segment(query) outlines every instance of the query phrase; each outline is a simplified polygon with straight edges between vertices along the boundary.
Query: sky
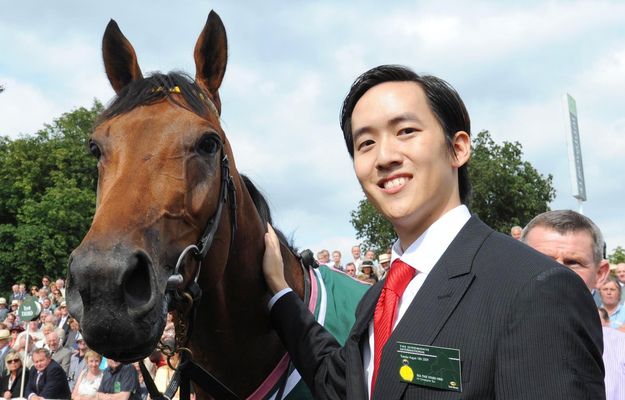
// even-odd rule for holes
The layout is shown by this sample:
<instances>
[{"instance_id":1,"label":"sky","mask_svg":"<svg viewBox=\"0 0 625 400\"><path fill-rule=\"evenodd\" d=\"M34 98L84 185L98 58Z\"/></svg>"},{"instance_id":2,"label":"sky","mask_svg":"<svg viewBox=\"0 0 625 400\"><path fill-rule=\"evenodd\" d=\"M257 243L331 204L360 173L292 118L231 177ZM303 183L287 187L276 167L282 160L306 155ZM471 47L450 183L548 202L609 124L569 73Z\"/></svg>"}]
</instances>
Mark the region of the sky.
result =
<instances>
[{"instance_id":1,"label":"sky","mask_svg":"<svg viewBox=\"0 0 625 400\"><path fill-rule=\"evenodd\" d=\"M292 236L299 249L342 251L344 263L351 260L350 248L358 242L349 217L364 195L355 177L338 122L340 106L352 83L363 71L381 64L405 64L419 73L433 74L446 80L459 91L471 115L473 134L487 128L497 143L518 141L523 147L524 156L542 175L552 174L557 196L550 208L580 210L572 192L565 132L563 94L568 93L576 98L587 195L582 211L601 227L610 253L616 246L625 246L625 94L625 1L511 1L479 0L455 1L328 1L302 2L266 0L262 2L202 1L168 2L160 0L88 2L71 0L58 2L34 1L4 2L0 20L0 84L6 88L0 96L0 136L31 135L66 112L92 105L95 98L106 104L115 95L105 75L100 48L102 35L109 20L114 18L135 49L143 72L181 70L194 73L192 51L211 8L221 16L228 35L229 60L221 91L223 127L231 143L238 171L249 175L267 197L272 208L275 225Z\"/></svg>"}]
</instances>

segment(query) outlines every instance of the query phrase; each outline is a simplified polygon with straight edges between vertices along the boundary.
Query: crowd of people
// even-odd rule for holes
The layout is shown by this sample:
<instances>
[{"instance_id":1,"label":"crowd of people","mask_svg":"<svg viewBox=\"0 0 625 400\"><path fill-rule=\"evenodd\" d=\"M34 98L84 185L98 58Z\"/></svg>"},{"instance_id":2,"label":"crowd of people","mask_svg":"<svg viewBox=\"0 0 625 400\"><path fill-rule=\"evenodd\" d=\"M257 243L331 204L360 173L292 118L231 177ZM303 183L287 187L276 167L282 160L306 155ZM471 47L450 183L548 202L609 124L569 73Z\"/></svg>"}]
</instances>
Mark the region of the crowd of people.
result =
<instances>
[{"instance_id":1,"label":"crowd of people","mask_svg":"<svg viewBox=\"0 0 625 400\"><path fill-rule=\"evenodd\" d=\"M25 397L29 400L48 399L150 399L138 363L125 365L114 360L105 358L88 347L80 332L80 323L70 316L66 307L64 282L61 278L52 282L49 276L43 276L41 287L32 286L27 294L25 283L17 283L12 286L12 293L7 297L0 297L0 396L6 399ZM158 389L163 393L166 389L172 372L166 358L159 350L155 350L144 362ZM20 321L19 306L30 296L41 304L41 313L37 318L29 321ZM173 349L175 336L173 317L170 312L162 338L163 343ZM169 361L175 366L178 360L174 359Z\"/></svg>"}]
</instances>

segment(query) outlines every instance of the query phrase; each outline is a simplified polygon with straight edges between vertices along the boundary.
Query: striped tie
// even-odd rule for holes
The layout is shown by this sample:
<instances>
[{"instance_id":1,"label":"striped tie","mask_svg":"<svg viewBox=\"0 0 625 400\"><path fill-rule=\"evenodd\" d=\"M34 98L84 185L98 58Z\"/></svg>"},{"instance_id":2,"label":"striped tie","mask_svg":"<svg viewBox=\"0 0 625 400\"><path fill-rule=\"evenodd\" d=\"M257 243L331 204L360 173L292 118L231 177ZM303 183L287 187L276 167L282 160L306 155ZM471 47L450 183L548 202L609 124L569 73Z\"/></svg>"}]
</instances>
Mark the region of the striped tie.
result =
<instances>
[{"instance_id":1,"label":"striped tie","mask_svg":"<svg viewBox=\"0 0 625 400\"><path fill-rule=\"evenodd\" d=\"M384 346L391 334L394 322L396 318L398 303L406 288L409 283L415 275L416 270L409 265L396 258L390 269L380 296L377 303L374 315L374 370L371 385L371 398L373 398L374 388L378 372L383 349Z\"/></svg>"}]
</instances>

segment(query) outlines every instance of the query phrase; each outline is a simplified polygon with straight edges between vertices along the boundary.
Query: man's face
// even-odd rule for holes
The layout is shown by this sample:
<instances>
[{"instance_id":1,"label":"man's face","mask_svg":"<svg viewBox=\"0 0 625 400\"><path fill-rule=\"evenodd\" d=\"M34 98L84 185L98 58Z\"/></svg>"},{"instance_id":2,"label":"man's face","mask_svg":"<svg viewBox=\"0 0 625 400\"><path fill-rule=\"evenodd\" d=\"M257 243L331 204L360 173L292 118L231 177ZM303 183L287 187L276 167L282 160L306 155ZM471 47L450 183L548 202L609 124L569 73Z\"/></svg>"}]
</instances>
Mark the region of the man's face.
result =
<instances>
[{"instance_id":1,"label":"man's face","mask_svg":"<svg viewBox=\"0 0 625 400\"><path fill-rule=\"evenodd\" d=\"M602 302L605 306L611 307L615 307L619 302L619 290L614 282L607 282L601 287L600 291L600 295Z\"/></svg>"},{"instance_id":2,"label":"man's face","mask_svg":"<svg viewBox=\"0 0 625 400\"><path fill-rule=\"evenodd\" d=\"M354 246L352 249L352 254L355 260L359 259L360 257L360 248L358 246Z\"/></svg>"},{"instance_id":3,"label":"man's face","mask_svg":"<svg viewBox=\"0 0 625 400\"><path fill-rule=\"evenodd\" d=\"M390 262L384 262L380 264L382 265L382 266L385 271L387 271L390 267Z\"/></svg>"},{"instance_id":4,"label":"man's face","mask_svg":"<svg viewBox=\"0 0 625 400\"><path fill-rule=\"evenodd\" d=\"M114 370L118 368L121 364L121 363L114 360L110 359L107 358L107 362L110 367Z\"/></svg>"},{"instance_id":5,"label":"man's face","mask_svg":"<svg viewBox=\"0 0 625 400\"><path fill-rule=\"evenodd\" d=\"M76 340L78 350L81 352L85 352L87 348L87 346L84 340L78 340L77 342Z\"/></svg>"},{"instance_id":6,"label":"man's face","mask_svg":"<svg viewBox=\"0 0 625 400\"><path fill-rule=\"evenodd\" d=\"M349 276L354 277L355 275L355 267L354 265L350 265L346 267L346 272Z\"/></svg>"},{"instance_id":7,"label":"man's face","mask_svg":"<svg viewBox=\"0 0 625 400\"><path fill-rule=\"evenodd\" d=\"M527 233L525 240L526 244L576 272L584 281L589 289L599 289L603 283L609 272L609 263L605 262L596 265L593 259L593 244L591 236L586 232L581 231L577 232L570 232L563 235L554 230L546 228L541 226L537 226Z\"/></svg>"},{"instance_id":8,"label":"man's face","mask_svg":"<svg viewBox=\"0 0 625 400\"><path fill-rule=\"evenodd\" d=\"M45 298L42 303L44 308L49 308L51 303L49 298Z\"/></svg>"},{"instance_id":9,"label":"man's face","mask_svg":"<svg viewBox=\"0 0 625 400\"><path fill-rule=\"evenodd\" d=\"M13 293L17 293L19 289L19 286L17 285L13 285L12 288Z\"/></svg>"},{"instance_id":10,"label":"man's face","mask_svg":"<svg viewBox=\"0 0 625 400\"><path fill-rule=\"evenodd\" d=\"M460 204L457 173L457 168L463 165L469 158L468 135L455 135L463 140L457 147L458 138L453 139L454 149L460 150L454 159L446 148L443 129L428 105L425 93L418 84L411 82L386 82L369 89L356 103L351 119L354 138L354 168L358 179L367 197L377 209L392 222L399 235L411 243L428 227L446 212Z\"/></svg>"},{"instance_id":11,"label":"man's face","mask_svg":"<svg viewBox=\"0 0 625 400\"><path fill-rule=\"evenodd\" d=\"M621 283L625 283L625 263L621 263L619 264L618 264L615 270L616 277Z\"/></svg>"},{"instance_id":12,"label":"man's face","mask_svg":"<svg viewBox=\"0 0 625 400\"><path fill-rule=\"evenodd\" d=\"M372 262L375 258L375 254L374 251L370 250L367 250L365 254L365 259L372 260Z\"/></svg>"},{"instance_id":13,"label":"man's face","mask_svg":"<svg viewBox=\"0 0 625 400\"><path fill-rule=\"evenodd\" d=\"M43 286L48 286L50 281L48 280L50 279L44 278L43 277L42 282Z\"/></svg>"},{"instance_id":14,"label":"man's face","mask_svg":"<svg viewBox=\"0 0 625 400\"><path fill-rule=\"evenodd\" d=\"M58 279L56 282L56 286L58 289L62 289L64 287L64 283L62 279Z\"/></svg>"},{"instance_id":15,"label":"man's face","mask_svg":"<svg viewBox=\"0 0 625 400\"><path fill-rule=\"evenodd\" d=\"M31 331L37 331L38 329L38 321L34 320L31 320L29 323L30 332Z\"/></svg>"},{"instance_id":16,"label":"man's face","mask_svg":"<svg viewBox=\"0 0 625 400\"><path fill-rule=\"evenodd\" d=\"M40 297L44 298L43 297L47 296L47 292L46 289L43 288L39 290L39 297Z\"/></svg>"},{"instance_id":17,"label":"man's face","mask_svg":"<svg viewBox=\"0 0 625 400\"><path fill-rule=\"evenodd\" d=\"M68 311L66 306L61 306L60 308L61 316L63 316L64 317L69 315Z\"/></svg>"},{"instance_id":18,"label":"man's face","mask_svg":"<svg viewBox=\"0 0 625 400\"><path fill-rule=\"evenodd\" d=\"M24 293L26 290L26 286L24 285L19 285L19 291L20 293Z\"/></svg>"},{"instance_id":19,"label":"man's face","mask_svg":"<svg viewBox=\"0 0 625 400\"><path fill-rule=\"evenodd\" d=\"M54 351L53 352L57 350L59 346L59 339L57 335L55 334L48 334L46 338L46 343L47 343L50 350L50 351Z\"/></svg>"},{"instance_id":20,"label":"man's face","mask_svg":"<svg viewBox=\"0 0 625 400\"><path fill-rule=\"evenodd\" d=\"M514 239L519 240L521 239L521 236L522 230L518 228L515 228L511 230L511 235Z\"/></svg>"},{"instance_id":21,"label":"man's face","mask_svg":"<svg viewBox=\"0 0 625 400\"><path fill-rule=\"evenodd\" d=\"M336 252L334 252L333 255L333 259L334 263L338 264L339 263L340 263L341 256L340 253Z\"/></svg>"},{"instance_id":22,"label":"man's face","mask_svg":"<svg viewBox=\"0 0 625 400\"><path fill-rule=\"evenodd\" d=\"M43 372L48 366L51 360L51 358L46 357L46 355L42 353L36 353L34 354L33 355L33 362L35 367L37 371L39 371Z\"/></svg>"}]
</instances>

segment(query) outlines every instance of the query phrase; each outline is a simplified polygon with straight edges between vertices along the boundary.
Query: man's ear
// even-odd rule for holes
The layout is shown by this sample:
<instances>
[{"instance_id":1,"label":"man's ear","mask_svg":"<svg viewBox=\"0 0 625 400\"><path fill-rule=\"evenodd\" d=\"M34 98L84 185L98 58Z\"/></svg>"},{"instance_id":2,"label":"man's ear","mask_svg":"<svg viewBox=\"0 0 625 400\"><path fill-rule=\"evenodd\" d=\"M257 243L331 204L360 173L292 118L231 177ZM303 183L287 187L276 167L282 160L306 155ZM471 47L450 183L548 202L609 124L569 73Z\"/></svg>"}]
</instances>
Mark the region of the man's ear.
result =
<instances>
[{"instance_id":1,"label":"man's ear","mask_svg":"<svg viewBox=\"0 0 625 400\"><path fill-rule=\"evenodd\" d=\"M464 131L457 131L452 140L452 144L454 152L454 156L452 162L452 166L458 168L462 166L467 163L470 157L471 149L471 141L469 135Z\"/></svg>"},{"instance_id":2,"label":"man's ear","mask_svg":"<svg viewBox=\"0 0 625 400\"><path fill-rule=\"evenodd\" d=\"M610 265L608 261L606 260L602 260L599 264L598 268L597 269L597 278L595 284L595 289L600 289L601 287L604 283L610 272Z\"/></svg>"}]
</instances>

